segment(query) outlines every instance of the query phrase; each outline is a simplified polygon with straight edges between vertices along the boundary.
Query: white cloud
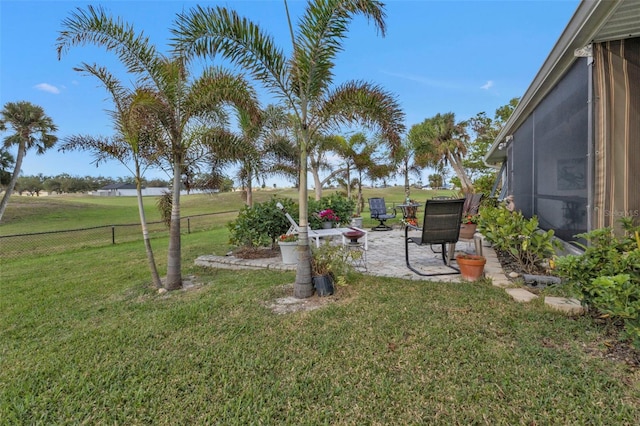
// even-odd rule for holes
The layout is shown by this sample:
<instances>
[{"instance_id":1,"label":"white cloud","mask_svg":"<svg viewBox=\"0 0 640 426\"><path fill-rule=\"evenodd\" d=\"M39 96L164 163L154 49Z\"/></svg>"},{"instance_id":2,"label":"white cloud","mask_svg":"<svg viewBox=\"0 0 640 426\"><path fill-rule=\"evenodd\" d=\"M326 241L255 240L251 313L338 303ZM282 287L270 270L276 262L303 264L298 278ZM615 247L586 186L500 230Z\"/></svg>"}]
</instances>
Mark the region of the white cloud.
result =
<instances>
[{"instance_id":1,"label":"white cloud","mask_svg":"<svg viewBox=\"0 0 640 426\"><path fill-rule=\"evenodd\" d=\"M60 90L56 87L52 85L45 83L41 83L34 86L36 89L54 94L59 94Z\"/></svg>"},{"instance_id":2,"label":"white cloud","mask_svg":"<svg viewBox=\"0 0 640 426\"><path fill-rule=\"evenodd\" d=\"M489 79L482 87L481 85L481 89L487 90L494 86L494 82L490 80Z\"/></svg>"},{"instance_id":3,"label":"white cloud","mask_svg":"<svg viewBox=\"0 0 640 426\"><path fill-rule=\"evenodd\" d=\"M415 82L423 85L445 89L461 89L460 85L451 82L431 79L423 76L412 74L398 73L385 71L381 71L381 73L391 76Z\"/></svg>"}]
</instances>

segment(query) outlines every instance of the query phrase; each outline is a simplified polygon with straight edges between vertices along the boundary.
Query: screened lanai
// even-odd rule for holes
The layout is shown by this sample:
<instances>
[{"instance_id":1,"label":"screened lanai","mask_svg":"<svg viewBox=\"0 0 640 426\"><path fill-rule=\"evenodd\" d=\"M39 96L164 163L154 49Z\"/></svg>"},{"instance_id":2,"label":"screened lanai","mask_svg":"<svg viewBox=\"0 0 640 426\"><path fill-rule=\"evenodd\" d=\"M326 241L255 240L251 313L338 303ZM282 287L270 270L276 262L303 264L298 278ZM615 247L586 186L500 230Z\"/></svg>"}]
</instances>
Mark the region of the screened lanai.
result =
<instances>
[{"instance_id":1,"label":"screened lanai","mask_svg":"<svg viewBox=\"0 0 640 426\"><path fill-rule=\"evenodd\" d=\"M630 217L638 223L640 216L640 1L622 0L616 2L598 1L582 2L520 102L494 142L485 159L488 164L502 168L502 196L513 195L517 209L527 217L538 216L541 228L555 230L556 235L565 241L574 242L576 234L603 227L619 228L619 217Z\"/></svg>"}]
</instances>

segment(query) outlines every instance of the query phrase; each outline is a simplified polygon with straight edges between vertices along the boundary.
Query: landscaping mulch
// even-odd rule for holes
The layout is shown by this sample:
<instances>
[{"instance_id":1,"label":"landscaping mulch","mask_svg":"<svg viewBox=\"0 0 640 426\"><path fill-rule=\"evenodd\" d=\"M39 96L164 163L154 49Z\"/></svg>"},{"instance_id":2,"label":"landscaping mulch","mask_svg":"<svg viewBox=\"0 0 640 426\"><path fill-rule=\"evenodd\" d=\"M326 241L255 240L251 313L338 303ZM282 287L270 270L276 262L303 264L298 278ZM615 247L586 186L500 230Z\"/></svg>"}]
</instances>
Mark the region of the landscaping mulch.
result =
<instances>
[{"instance_id":1,"label":"landscaping mulch","mask_svg":"<svg viewBox=\"0 0 640 426\"><path fill-rule=\"evenodd\" d=\"M249 247L241 247L234 251L233 254L235 257L243 259L254 259L271 258L279 256L280 252L279 248L274 249L267 247L259 247L255 248Z\"/></svg>"}]
</instances>

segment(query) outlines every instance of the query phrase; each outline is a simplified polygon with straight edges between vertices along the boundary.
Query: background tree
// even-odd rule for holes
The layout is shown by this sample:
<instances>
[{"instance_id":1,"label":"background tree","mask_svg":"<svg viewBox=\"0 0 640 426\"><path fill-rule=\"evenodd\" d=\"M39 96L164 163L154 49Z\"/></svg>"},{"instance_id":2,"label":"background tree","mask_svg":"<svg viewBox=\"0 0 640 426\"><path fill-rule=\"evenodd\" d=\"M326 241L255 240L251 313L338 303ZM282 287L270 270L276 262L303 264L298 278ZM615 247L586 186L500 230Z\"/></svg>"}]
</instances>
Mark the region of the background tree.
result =
<instances>
[{"instance_id":1,"label":"background tree","mask_svg":"<svg viewBox=\"0 0 640 426\"><path fill-rule=\"evenodd\" d=\"M463 159L467 151L467 145L469 137L466 131L467 122L456 123L454 113L450 112L443 114L438 113L433 117L426 119L421 123L411 127L408 137L415 150L415 159L417 164L423 167L430 166L434 167L450 165L459 179L463 192L473 192L474 188L471 180L466 173L463 164Z\"/></svg>"},{"instance_id":2,"label":"background tree","mask_svg":"<svg viewBox=\"0 0 640 426\"><path fill-rule=\"evenodd\" d=\"M15 160L9 151L0 146L0 194L4 191L5 186L8 185L11 180L11 171L15 164Z\"/></svg>"},{"instance_id":3,"label":"background tree","mask_svg":"<svg viewBox=\"0 0 640 426\"><path fill-rule=\"evenodd\" d=\"M342 138L341 143L334 148L337 154L345 160L345 166L341 168L345 176L345 180L354 184L357 190L356 201L356 213L359 217L364 207L364 201L362 193L362 187L365 178L376 179L389 174L389 157L377 155L377 151L382 145L382 141L379 139L368 140L366 134L359 132L352 135L347 139ZM351 193L349 189L347 197L351 198ZM356 176L352 179L352 173Z\"/></svg>"},{"instance_id":4,"label":"background tree","mask_svg":"<svg viewBox=\"0 0 640 426\"><path fill-rule=\"evenodd\" d=\"M28 150L35 148L37 154L42 154L48 149L54 146L58 139L54 134L57 128L50 117L46 115L42 107L24 101L6 103L0 114L0 131L8 130L8 126L13 129L14 133L4 138L3 142L4 148L8 149L13 146L17 146L17 152L14 170L3 197L0 203L0 221L1 221L10 197L19 176L23 160Z\"/></svg>"},{"instance_id":5,"label":"background tree","mask_svg":"<svg viewBox=\"0 0 640 426\"><path fill-rule=\"evenodd\" d=\"M467 174L474 180L474 186L477 180L486 189L486 180L495 178L496 171L493 167L488 167L484 162L484 157L495 139L502 129L503 125L510 116L517 105L519 98L512 98L509 103L496 109L495 114L493 119L489 118L484 112L479 113L475 116L468 120L469 133L473 136L473 140L469 143L467 153L463 162Z\"/></svg>"},{"instance_id":6,"label":"background tree","mask_svg":"<svg viewBox=\"0 0 640 426\"><path fill-rule=\"evenodd\" d=\"M396 155L395 162L396 160L396 171L403 175L404 181L405 196L406 200L410 200L410 175L414 174L419 180L421 175L421 167L414 162L415 150L409 139L405 137Z\"/></svg>"},{"instance_id":7,"label":"background tree","mask_svg":"<svg viewBox=\"0 0 640 426\"><path fill-rule=\"evenodd\" d=\"M444 181L443 183L442 175L441 175L437 173L433 173L428 176L428 179L429 185L431 189L435 189L443 187Z\"/></svg>"},{"instance_id":8,"label":"background tree","mask_svg":"<svg viewBox=\"0 0 640 426\"><path fill-rule=\"evenodd\" d=\"M314 183L315 200L318 201L322 198L323 188L326 185L333 179L345 171L343 168L334 169L332 165L328 160L327 156L330 151L335 151L336 147L340 142L335 135L330 135L318 134L310 141L308 160L309 158L309 170L312 176ZM322 170L329 171L328 175L322 178L320 176Z\"/></svg>"},{"instance_id":9,"label":"background tree","mask_svg":"<svg viewBox=\"0 0 640 426\"><path fill-rule=\"evenodd\" d=\"M41 192L44 188L43 184L45 177L41 174L37 175L25 176L20 176L17 181L15 191L22 195L23 192L27 192L30 196L31 195L39 196Z\"/></svg>"},{"instance_id":10,"label":"background tree","mask_svg":"<svg viewBox=\"0 0 640 426\"><path fill-rule=\"evenodd\" d=\"M152 113L146 106L149 98L154 96L143 89L130 90L126 88L105 68L85 65L77 71L83 71L99 79L110 95L115 106L115 110L110 112L116 132L114 137L98 137L87 135L75 135L67 137L59 150L83 150L93 152L95 158L94 163L97 165L110 159L115 159L128 169L134 177L136 188L138 209L144 245L153 283L156 288L161 288L162 284L158 271L154 256L147 224L142 193L142 179L146 169L154 165L156 160L155 145L156 140L159 136L159 125Z\"/></svg>"},{"instance_id":11,"label":"background tree","mask_svg":"<svg viewBox=\"0 0 640 426\"><path fill-rule=\"evenodd\" d=\"M224 7L210 8L198 7L180 16L179 28L176 32L176 49L204 56L223 55L248 71L274 94L282 99L295 117L296 128L295 139L300 155L299 186L299 214L301 231L299 237L299 259L294 290L294 297L304 298L312 295L310 254L307 227L308 207L307 162L310 145L316 136L327 134L330 127L356 122L380 127L385 140L394 151L399 144L399 135L402 131L404 115L395 99L379 87L363 82L347 82L333 89L333 76L334 59L341 50L350 23L354 16L361 15L373 21L383 35L385 31L383 3L371 0L311 0L308 5L295 33L285 0L285 5L293 47L291 57L287 58L284 53L258 25L245 18L240 18L237 13Z\"/></svg>"},{"instance_id":12,"label":"background tree","mask_svg":"<svg viewBox=\"0 0 640 426\"><path fill-rule=\"evenodd\" d=\"M238 126L240 130L241 154L238 158L241 165L238 174L243 187L246 192L246 204L251 207L253 203L253 181L264 184L265 177L269 175L280 175L285 170L282 166L296 157L295 151L287 135L291 124L290 118L283 107L275 105L268 105L261 113L262 120L254 124L244 110L238 112Z\"/></svg>"},{"instance_id":13,"label":"background tree","mask_svg":"<svg viewBox=\"0 0 640 426\"><path fill-rule=\"evenodd\" d=\"M142 33L136 34L132 25L107 15L102 9L89 6L84 10L80 8L63 22L63 29L59 34L56 44L59 58L71 47L89 43L101 47L117 55L130 74L137 77L136 85L154 92L155 98L148 100L148 107L152 109L163 130L162 145L156 147L171 158L173 178L172 210L168 252L167 273L164 285L167 290L182 288L181 260L180 197L185 157L190 147L184 137L186 128L196 119L209 117L225 105L231 104L256 113L251 116L257 116L258 106L251 88L243 78L216 68L206 68L198 78L192 79L189 72L190 58L184 55L184 49L174 49L171 58L161 54ZM190 42L177 39L176 44L183 45Z\"/></svg>"}]
</instances>

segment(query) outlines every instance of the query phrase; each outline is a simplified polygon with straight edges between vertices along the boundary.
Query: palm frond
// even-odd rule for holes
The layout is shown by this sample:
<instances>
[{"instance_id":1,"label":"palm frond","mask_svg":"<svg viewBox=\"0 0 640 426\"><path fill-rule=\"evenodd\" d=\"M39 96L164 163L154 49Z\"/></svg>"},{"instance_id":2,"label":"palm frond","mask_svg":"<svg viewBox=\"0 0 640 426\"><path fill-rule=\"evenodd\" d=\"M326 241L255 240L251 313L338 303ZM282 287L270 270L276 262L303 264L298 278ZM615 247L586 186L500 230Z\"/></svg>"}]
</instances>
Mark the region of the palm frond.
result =
<instances>
[{"instance_id":1,"label":"palm frond","mask_svg":"<svg viewBox=\"0 0 640 426\"><path fill-rule=\"evenodd\" d=\"M188 91L185 101L185 108L189 110L190 114L197 115L205 114L220 108L224 104L232 105L238 110L242 110L250 117L251 121L255 124L259 123L261 116L260 106L257 97L256 91L243 76L233 74L230 72L221 68L208 68L198 79L193 82Z\"/></svg>"},{"instance_id":2,"label":"palm frond","mask_svg":"<svg viewBox=\"0 0 640 426\"><path fill-rule=\"evenodd\" d=\"M343 50L342 45L347 33L349 24L354 17L360 14L373 21L383 36L386 30L384 6L380 1L358 0L315 0L309 3L305 13L299 22L299 31L295 40L292 70L295 88L301 98L313 100L319 98L333 83L333 68L336 55Z\"/></svg>"},{"instance_id":3,"label":"palm frond","mask_svg":"<svg viewBox=\"0 0 640 426\"><path fill-rule=\"evenodd\" d=\"M401 134L406 130L403 122L405 116L395 96L384 90L379 86L364 82L348 82L338 87L330 93L321 105L317 118L322 121L316 124L319 129L324 124L344 125L357 123L373 128L379 129L382 137L393 153L401 144Z\"/></svg>"},{"instance_id":4,"label":"palm frond","mask_svg":"<svg viewBox=\"0 0 640 426\"><path fill-rule=\"evenodd\" d=\"M87 6L85 10L78 8L70 17L63 20L62 25L64 29L60 31L56 41L56 48L59 60L72 46L82 46L90 44L104 47L109 51L113 51L120 59L130 73L151 77L156 76L159 62L163 57L149 41L143 33L136 35L133 26L119 18L115 19L107 14L102 7Z\"/></svg>"},{"instance_id":5,"label":"palm frond","mask_svg":"<svg viewBox=\"0 0 640 426\"><path fill-rule=\"evenodd\" d=\"M209 8L198 6L187 12L178 15L175 28L171 30L174 36L172 43L173 49L179 56L189 57L193 55L202 56L221 54L250 72L255 79L264 83L266 87L280 96L286 96L289 85L289 72L286 58L282 50L277 48L272 37L262 32L258 25L246 18L240 18L236 12L223 7Z\"/></svg>"}]
</instances>

